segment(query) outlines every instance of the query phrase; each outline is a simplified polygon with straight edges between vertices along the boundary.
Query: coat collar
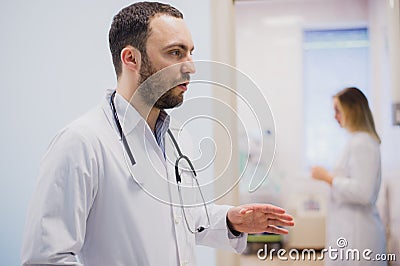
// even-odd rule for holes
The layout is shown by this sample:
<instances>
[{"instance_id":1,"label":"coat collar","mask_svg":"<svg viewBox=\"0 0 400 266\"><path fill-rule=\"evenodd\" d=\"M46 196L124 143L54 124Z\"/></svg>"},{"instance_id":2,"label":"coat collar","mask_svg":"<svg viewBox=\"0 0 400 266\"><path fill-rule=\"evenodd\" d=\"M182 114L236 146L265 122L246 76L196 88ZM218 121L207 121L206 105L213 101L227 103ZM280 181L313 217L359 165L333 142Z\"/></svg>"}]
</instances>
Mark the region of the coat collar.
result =
<instances>
[{"instance_id":1,"label":"coat collar","mask_svg":"<svg viewBox=\"0 0 400 266\"><path fill-rule=\"evenodd\" d=\"M129 135L138 125L143 126L147 125L147 123L135 108L119 94L117 92L114 99L114 104L117 112L118 118L122 127L123 131L125 135ZM111 96L115 89L108 89L106 92L105 103L103 104L103 108L109 120L114 127L116 126L112 112L110 102Z\"/></svg>"}]
</instances>

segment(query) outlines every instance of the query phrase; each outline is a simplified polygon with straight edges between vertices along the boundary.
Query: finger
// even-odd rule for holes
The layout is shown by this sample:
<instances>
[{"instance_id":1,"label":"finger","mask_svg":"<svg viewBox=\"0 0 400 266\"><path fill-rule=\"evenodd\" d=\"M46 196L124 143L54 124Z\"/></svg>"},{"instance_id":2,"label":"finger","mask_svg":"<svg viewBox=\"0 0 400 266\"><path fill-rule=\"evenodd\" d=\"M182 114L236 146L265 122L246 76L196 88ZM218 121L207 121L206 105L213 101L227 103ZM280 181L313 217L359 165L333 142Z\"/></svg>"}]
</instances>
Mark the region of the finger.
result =
<instances>
[{"instance_id":1,"label":"finger","mask_svg":"<svg viewBox=\"0 0 400 266\"><path fill-rule=\"evenodd\" d=\"M273 218L265 216L263 217L254 217L254 221L253 219L252 223L263 228L264 227L266 227L270 225L277 226L294 226L294 221L290 220L281 219L277 218Z\"/></svg>"},{"instance_id":2,"label":"finger","mask_svg":"<svg viewBox=\"0 0 400 266\"><path fill-rule=\"evenodd\" d=\"M239 214L243 215L252 213L253 211L253 209L249 208L242 208L239 212Z\"/></svg>"},{"instance_id":3,"label":"finger","mask_svg":"<svg viewBox=\"0 0 400 266\"><path fill-rule=\"evenodd\" d=\"M268 226L265 230L265 232L276 234L288 234L288 230L283 228L281 228L274 226L270 225L272 226Z\"/></svg>"},{"instance_id":4,"label":"finger","mask_svg":"<svg viewBox=\"0 0 400 266\"><path fill-rule=\"evenodd\" d=\"M266 217L269 219L278 219L288 221L293 221L293 217L291 215L284 213L286 214L266 214Z\"/></svg>"},{"instance_id":5,"label":"finger","mask_svg":"<svg viewBox=\"0 0 400 266\"><path fill-rule=\"evenodd\" d=\"M277 219L267 219L269 220L265 221L266 225L269 226L294 226L294 222L292 221L288 221Z\"/></svg>"},{"instance_id":6,"label":"finger","mask_svg":"<svg viewBox=\"0 0 400 266\"><path fill-rule=\"evenodd\" d=\"M254 206L254 210L259 211L261 211L265 213L269 213L284 214L286 211L283 209L279 207L273 205L267 204L259 204Z\"/></svg>"}]
</instances>

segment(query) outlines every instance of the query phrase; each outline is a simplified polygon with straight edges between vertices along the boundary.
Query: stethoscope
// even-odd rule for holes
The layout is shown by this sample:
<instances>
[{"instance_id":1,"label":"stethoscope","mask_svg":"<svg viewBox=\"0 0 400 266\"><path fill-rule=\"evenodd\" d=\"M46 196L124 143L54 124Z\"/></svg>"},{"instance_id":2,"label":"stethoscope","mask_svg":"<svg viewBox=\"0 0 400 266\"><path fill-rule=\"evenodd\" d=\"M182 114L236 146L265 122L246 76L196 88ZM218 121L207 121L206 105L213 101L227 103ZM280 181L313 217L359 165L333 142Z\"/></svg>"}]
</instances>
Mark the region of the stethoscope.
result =
<instances>
[{"instance_id":1,"label":"stethoscope","mask_svg":"<svg viewBox=\"0 0 400 266\"><path fill-rule=\"evenodd\" d=\"M175 148L179 155L175 162L175 174L178 190L180 203L182 211L185 221L187 227L189 231L194 234L199 233L210 227L210 220L208 211L203 194L198 181L196 172L193 165L191 161L187 156L182 153L180 148L177 142L169 128L167 131L173 143ZM207 219L207 225L198 227L194 230L191 229L187 220L185 209L183 202L181 190L181 175L179 172L179 161L186 161L190 168L192 173L192 177L195 181L202 199ZM121 138L124 148L129 158L133 167L136 163L136 162L130 148L122 129L115 106L114 101L116 90L111 94L110 103L111 108L117 128Z\"/></svg>"}]
</instances>

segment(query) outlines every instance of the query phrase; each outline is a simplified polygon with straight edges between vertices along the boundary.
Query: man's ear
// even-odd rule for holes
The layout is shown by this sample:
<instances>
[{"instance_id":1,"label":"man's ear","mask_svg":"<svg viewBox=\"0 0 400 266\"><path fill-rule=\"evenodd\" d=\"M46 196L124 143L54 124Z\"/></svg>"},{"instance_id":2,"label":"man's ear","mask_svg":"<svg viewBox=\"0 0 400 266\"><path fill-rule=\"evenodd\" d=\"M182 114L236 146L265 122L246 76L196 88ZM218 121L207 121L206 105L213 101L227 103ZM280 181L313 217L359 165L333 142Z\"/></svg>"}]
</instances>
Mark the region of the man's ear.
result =
<instances>
[{"instance_id":1,"label":"man's ear","mask_svg":"<svg viewBox=\"0 0 400 266\"><path fill-rule=\"evenodd\" d=\"M140 69L141 61L141 54L139 50L131 46L126 46L128 47L123 48L121 52L121 55L122 67L128 68L129 70L134 71L139 73Z\"/></svg>"}]
</instances>

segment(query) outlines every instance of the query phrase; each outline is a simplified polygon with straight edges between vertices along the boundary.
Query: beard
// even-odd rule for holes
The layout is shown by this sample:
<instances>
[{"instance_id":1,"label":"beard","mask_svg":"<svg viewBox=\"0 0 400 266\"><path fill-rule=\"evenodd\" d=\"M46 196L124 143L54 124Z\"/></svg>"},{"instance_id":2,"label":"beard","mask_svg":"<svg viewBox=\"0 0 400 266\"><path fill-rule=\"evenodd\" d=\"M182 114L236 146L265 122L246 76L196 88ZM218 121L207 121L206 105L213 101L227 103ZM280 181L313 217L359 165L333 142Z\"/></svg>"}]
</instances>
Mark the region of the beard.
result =
<instances>
[{"instance_id":1,"label":"beard","mask_svg":"<svg viewBox=\"0 0 400 266\"><path fill-rule=\"evenodd\" d=\"M154 75L157 71L149 60L146 54L142 58L142 65L140 71L139 87L138 89L140 95L147 105L155 107L159 109L168 109L176 107L182 104L183 100L183 94L175 95L173 93L173 87L167 85L171 83L167 81L167 80L162 74L158 75L159 74ZM188 74L183 74L182 79L185 77L187 78ZM165 86L170 87L166 92Z\"/></svg>"}]
</instances>

